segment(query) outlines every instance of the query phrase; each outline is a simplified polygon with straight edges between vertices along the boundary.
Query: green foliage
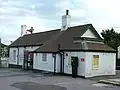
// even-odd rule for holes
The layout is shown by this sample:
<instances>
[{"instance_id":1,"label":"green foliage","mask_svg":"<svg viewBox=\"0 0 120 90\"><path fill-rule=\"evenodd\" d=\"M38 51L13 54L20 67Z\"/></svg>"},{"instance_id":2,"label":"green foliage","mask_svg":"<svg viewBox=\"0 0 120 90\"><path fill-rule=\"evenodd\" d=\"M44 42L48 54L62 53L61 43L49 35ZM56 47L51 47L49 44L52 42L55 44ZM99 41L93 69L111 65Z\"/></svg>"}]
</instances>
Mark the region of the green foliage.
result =
<instances>
[{"instance_id":1,"label":"green foliage","mask_svg":"<svg viewBox=\"0 0 120 90\"><path fill-rule=\"evenodd\" d=\"M108 30L110 29L104 30L102 30L101 34L104 40L104 43L113 48L117 50L117 48L120 44L120 34L114 31L113 27L112 29Z\"/></svg>"}]
</instances>

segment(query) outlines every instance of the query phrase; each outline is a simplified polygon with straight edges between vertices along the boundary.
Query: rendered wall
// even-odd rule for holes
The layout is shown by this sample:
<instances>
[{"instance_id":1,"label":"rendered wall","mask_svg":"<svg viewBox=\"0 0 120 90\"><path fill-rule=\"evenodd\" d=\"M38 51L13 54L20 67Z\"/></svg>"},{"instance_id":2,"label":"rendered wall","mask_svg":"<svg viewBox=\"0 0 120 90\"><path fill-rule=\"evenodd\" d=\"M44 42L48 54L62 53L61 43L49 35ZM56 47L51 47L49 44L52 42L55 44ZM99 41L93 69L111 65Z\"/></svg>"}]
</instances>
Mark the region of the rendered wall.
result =
<instances>
[{"instance_id":1,"label":"rendered wall","mask_svg":"<svg viewBox=\"0 0 120 90\"><path fill-rule=\"evenodd\" d=\"M104 75L115 75L116 67L116 54L114 53L106 53L92 52L86 52L85 67L85 77L90 77ZM98 59L99 63L98 61L99 64L97 65L97 69L95 65L93 65L93 60L95 60L93 57L93 55L97 55L100 57Z\"/></svg>"}]
</instances>

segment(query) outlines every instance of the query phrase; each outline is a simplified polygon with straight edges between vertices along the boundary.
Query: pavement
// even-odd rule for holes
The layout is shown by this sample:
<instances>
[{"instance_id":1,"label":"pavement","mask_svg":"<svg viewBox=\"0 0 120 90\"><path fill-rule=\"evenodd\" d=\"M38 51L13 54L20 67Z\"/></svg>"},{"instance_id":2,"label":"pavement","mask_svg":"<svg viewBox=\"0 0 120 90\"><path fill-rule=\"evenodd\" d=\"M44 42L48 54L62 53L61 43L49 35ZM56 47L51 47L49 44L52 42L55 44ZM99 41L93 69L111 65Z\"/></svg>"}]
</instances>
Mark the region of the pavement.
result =
<instances>
[{"instance_id":1,"label":"pavement","mask_svg":"<svg viewBox=\"0 0 120 90\"><path fill-rule=\"evenodd\" d=\"M77 77L79 78L73 78L70 76L62 76L47 74L49 75L44 74L46 75L39 73L34 73L31 71L24 71L17 69L0 68L0 90L120 90L120 87L112 85L105 84L99 83L97 83L97 81L88 79L84 79Z\"/></svg>"},{"instance_id":2,"label":"pavement","mask_svg":"<svg viewBox=\"0 0 120 90\"><path fill-rule=\"evenodd\" d=\"M109 84L117 86L120 86L120 70L116 70L116 75L102 76L98 76L90 78L89 79L91 80L98 81L98 83Z\"/></svg>"},{"instance_id":3,"label":"pavement","mask_svg":"<svg viewBox=\"0 0 120 90\"><path fill-rule=\"evenodd\" d=\"M97 82L101 83L114 85L119 86L120 86L120 79L109 79L105 80L100 80Z\"/></svg>"},{"instance_id":4,"label":"pavement","mask_svg":"<svg viewBox=\"0 0 120 90\"><path fill-rule=\"evenodd\" d=\"M120 79L120 70L116 70L116 75L112 75L106 76L108 75L104 76L99 76L88 78L91 80L96 80L94 81L102 80L115 79Z\"/></svg>"}]
</instances>

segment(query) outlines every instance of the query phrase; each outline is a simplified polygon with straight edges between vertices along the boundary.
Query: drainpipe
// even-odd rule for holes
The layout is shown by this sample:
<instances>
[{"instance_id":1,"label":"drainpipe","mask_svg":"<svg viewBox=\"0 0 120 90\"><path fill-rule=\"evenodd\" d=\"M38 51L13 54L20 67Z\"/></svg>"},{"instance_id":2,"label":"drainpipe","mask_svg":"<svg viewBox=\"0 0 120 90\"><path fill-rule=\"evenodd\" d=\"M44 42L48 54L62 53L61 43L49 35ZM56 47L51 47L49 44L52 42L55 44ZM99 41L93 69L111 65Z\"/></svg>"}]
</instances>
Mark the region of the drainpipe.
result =
<instances>
[{"instance_id":1,"label":"drainpipe","mask_svg":"<svg viewBox=\"0 0 120 90\"><path fill-rule=\"evenodd\" d=\"M64 56L64 51L63 53L63 64L62 62L63 66L63 69L62 67L63 71L62 73L64 73L64 61L65 57Z\"/></svg>"},{"instance_id":2,"label":"drainpipe","mask_svg":"<svg viewBox=\"0 0 120 90\"><path fill-rule=\"evenodd\" d=\"M58 44L58 49L60 57L60 73L62 73L62 55L60 51L60 44Z\"/></svg>"},{"instance_id":3,"label":"drainpipe","mask_svg":"<svg viewBox=\"0 0 120 90\"><path fill-rule=\"evenodd\" d=\"M17 58L17 68L19 68L19 47L17 47L18 51Z\"/></svg>"},{"instance_id":4,"label":"drainpipe","mask_svg":"<svg viewBox=\"0 0 120 90\"><path fill-rule=\"evenodd\" d=\"M58 44L58 48L60 56L60 61L61 59L60 64L60 73L63 74L64 72L64 52L60 52L60 44Z\"/></svg>"},{"instance_id":5,"label":"drainpipe","mask_svg":"<svg viewBox=\"0 0 120 90\"><path fill-rule=\"evenodd\" d=\"M56 72L56 53L53 53L54 61L54 76Z\"/></svg>"},{"instance_id":6,"label":"drainpipe","mask_svg":"<svg viewBox=\"0 0 120 90\"><path fill-rule=\"evenodd\" d=\"M63 70L62 69L62 65L63 61L62 58L62 54L63 53L59 52L60 58L60 73L61 75Z\"/></svg>"}]
</instances>

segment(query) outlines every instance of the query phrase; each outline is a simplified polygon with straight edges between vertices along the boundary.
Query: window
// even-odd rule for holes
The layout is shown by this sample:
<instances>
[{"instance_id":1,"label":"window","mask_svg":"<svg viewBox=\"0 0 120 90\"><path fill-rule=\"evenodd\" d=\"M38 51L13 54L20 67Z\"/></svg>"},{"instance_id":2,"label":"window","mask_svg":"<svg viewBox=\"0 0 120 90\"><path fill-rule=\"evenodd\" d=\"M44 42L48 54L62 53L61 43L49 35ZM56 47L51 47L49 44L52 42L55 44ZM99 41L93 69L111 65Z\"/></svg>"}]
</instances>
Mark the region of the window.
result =
<instances>
[{"instance_id":1,"label":"window","mask_svg":"<svg viewBox=\"0 0 120 90\"><path fill-rule=\"evenodd\" d=\"M36 52L36 57L38 55Z\"/></svg>"},{"instance_id":2,"label":"window","mask_svg":"<svg viewBox=\"0 0 120 90\"><path fill-rule=\"evenodd\" d=\"M16 60L16 50L13 50L13 60Z\"/></svg>"},{"instance_id":3,"label":"window","mask_svg":"<svg viewBox=\"0 0 120 90\"><path fill-rule=\"evenodd\" d=\"M92 65L92 69L95 70L99 69L99 55L93 55Z\"/></svg>"},{"instance_id":4,"label":"window","mask_svg":"<svg viewBox=\"0 0 120 90\"><path fill-rule=\"evenodd\" d=\"M43 53L42 56L42 61L46 62L47 60L47 53Z\"/></svg>"}]
</instances>

